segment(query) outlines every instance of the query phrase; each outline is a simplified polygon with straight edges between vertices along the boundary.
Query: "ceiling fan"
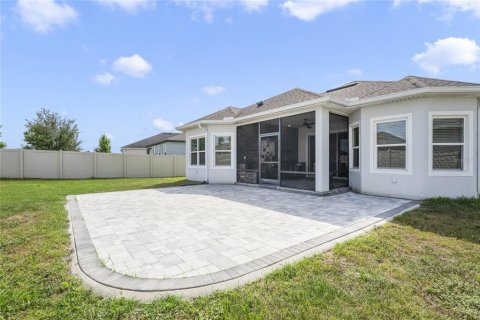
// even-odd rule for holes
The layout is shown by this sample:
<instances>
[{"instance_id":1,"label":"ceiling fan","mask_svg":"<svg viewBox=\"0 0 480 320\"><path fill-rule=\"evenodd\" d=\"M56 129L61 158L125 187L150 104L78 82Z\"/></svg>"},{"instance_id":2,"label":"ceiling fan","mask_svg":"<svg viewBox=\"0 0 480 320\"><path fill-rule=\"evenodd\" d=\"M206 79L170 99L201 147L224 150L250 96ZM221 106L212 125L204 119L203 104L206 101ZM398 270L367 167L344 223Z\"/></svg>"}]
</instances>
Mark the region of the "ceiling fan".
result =
<instances>
[{"instance_id":1,"label":"ceiling fan","mask_svg":"<svg viewBox=\"0 0 480 320\"><path fill-rule=\"evenodd\" d=\"M313 128L312 127L315 123L315 121L310 122L309 123L307 118L305 118L304 121L304 123L300 125L288 125L288 127L302 127L302 126L307 128L309 129Z\"/></svg>"}]
</instances>

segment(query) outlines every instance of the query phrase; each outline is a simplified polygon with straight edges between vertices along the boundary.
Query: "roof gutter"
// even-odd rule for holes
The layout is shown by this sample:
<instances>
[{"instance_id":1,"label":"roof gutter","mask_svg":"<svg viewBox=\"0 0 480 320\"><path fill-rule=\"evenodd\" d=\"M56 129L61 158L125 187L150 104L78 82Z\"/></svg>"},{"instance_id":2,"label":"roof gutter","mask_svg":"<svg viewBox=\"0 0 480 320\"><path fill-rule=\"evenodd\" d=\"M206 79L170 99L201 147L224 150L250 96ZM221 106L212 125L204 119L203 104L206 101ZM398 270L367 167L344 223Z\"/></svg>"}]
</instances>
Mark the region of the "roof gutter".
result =
<instances>
[{"instance_id":1,"label":"roof gutter","mask_svg":"<svg viewBox=\"0 0 480 320\"><path fill-rule=\"evenodd\" d=\"M213 124L233 124L246 121L268 115L304 108L315 104L327 102L337 103L338 104L347 106L344 101L325 96L319 98L308 100L303 102L297 103L274 109L256 113L227 120L201 120L180 126L175 129L180 130L185 130L199 125L200 124L204 125Z\"/></svg>"},{"instance_id":2,"label":"roof gutter","mask_svg":"<svg viewBox=\"0 0 480 320\"><path fill-rule=\"evenodd\" d=\"M341 101L337 99L333 99L330 97L325 96L318 98L309 100L289 105L282 107L269 110L235 118L236 123L248 121L252 119L259 118L263 116L276 114L277 113L282 113L286 111L290 111L307 107L312 106L316 104L329 102L336 103L343 105L345 101Z\"/></svg>"},{"instance_id":3,"label":"roof gutter","mask_svg":"<svg viewBox=\"0 0 480 320\"><path fill-rule=\"evenodd\" d=\"M232 124L236 122L232 120L199 120L176 127L176 131L177 130L184 132L186 129L199 126L198 127L200 128L200 125L213 124Z\"/></svg>"}]
</instances>

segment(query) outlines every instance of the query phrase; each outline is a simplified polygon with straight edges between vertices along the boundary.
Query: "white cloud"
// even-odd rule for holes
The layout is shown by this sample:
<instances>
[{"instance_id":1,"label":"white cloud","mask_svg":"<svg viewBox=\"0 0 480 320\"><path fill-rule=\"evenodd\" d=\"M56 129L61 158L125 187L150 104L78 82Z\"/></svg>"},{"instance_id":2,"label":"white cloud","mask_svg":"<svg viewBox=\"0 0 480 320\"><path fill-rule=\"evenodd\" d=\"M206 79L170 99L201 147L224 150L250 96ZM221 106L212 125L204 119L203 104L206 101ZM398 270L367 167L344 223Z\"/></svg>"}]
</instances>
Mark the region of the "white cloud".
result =
<instances>
[{"instance_id":1,"label":"white cloud","mask_svg":"<svg viewBox=\"0 0 480 320\"><path fill-rule=\"evenodd\" d=\"M268 5L269 0L240 0L240 2L244 7L247 12L261 11L264 8Z\"/></svg>"},{"instance_id":2,"label":"white cloud","mask_svg":"<svg viewBox=\"0 0 480 320\"><path fill-rule=\"evenodd\" d=\"M311 21L323 14L329 11L346 6L352 3L360 1L360 0L297 0L289 0L280 5L282 8L291 15L295 17L304 21Z\"/></svg>"},{"instance_id":3,"label":"white cloud","mask_svg":"<svg viewBox=\"0 0 480 320\"><path fill-rule=\"evenodd\" d=\"M95 75L94 80L99 84L107 86L111 85L114 80L115 80L115 76L109 73L102 73L104 74L99 74Z\"/></svg>"},{"instance_id":4,"label":"white cloud","mask_svg":"<svg viewBox=\"0 0 480 320\"><path fill-rule=\"evenodd\" d=\"M473 65L479 61L480 61L480 48L475 41L467 38L460 38L450 37L448 38L440 39L433 43L425 43L427 50L421 53L415 54L412 59L423 69L434 74L438 73L445 67L457 65Z\"/></svg>"},{"instance_id":5,"label":"white cloud","mask_svg":"<svg viewBox=\"0 0 480 320\"><path fill-rule=\"evenodd\" d=\"M175 126L175 125L168 121L161 118L155 118L153 121L153 123L154 127L164 132L172 132L176 131Z\"/></svg>"},{"instance_id":6,"label":"white cloud","mask_svg":"<svg viewBox=\"0 0 480 320\"><path fill-rule=\"evenodd\" d=\"M233 6L238 5L242 6L247 12L257 12L261 10L268 5L269 0L170 0L176 4L188 8L192 10L192 19L197 20L201 17L205 22L209 23L213 23L215 18L215 14L216 10L220 9L229 8Z\"/></svg>"},{"instance_id":7,"label":"white cloud","mask_svg":"<svg viewBox=\"0 0 480 320\"><path fill-rule=\"evenodd\" d=\"M414 0L416 1L408 0L393 0L393 6L396 7L404 3L413 2L417 2L421 4L428 3L432 3L442 5L446 8L445 9L444 18L450 18L454 13L459 11L462 12L466 12L471 11L476 17L480 18L480 1L476 0L444 0L440 1L436 0Z\"/></svg>"},{"instance_id":8,"label":"white cloud","mask_svg":"<svg viewBox=\"0 0 480 320\"><path fill-rule=\"evenodd\" d=\"M155 0L95 0L103 5L113 9L118 8L130 14L135 14L139 11L143 9L151 9L155 8Z\"/></svg>"},{"instance_id":9,"label":"white cloud","mask_svg":"<svg viewBox=\"0 0 480 320\"><path fill-rule=\"evenodd\" d=\"M105 133L105 136L106 134L107 138L112 139L114 138L113 134L109 133Z\"/></svg>"},{"instance_id":10,"label":"white cloud","mask_svg":"<svg viewBox=\"0 0 480 320\"><path fill-rule=\"evenodd\" d=\"M117 71L133 77L142 78L148 73L152 70L152 66L143 58L139 54L135 54L129 57L121 57L116 60L113 64L113 68Z\"/></svg>"},{"instance_id":11,"label":"white cloud","mask_svg":"<svg viewBox=\"0 0 480 320\"><path fill-rule=\"evenodd\" d=\"M48 33L52 28L57 26L60 27L77 20L78 14L72 7L66 4L60 4L55 2L55 0L18 0L16 9L24 23L32 27L36 32L43 33Z\"/></svg>"},{"instance_id":12,"label":"white cloud","mask_svg":"<svg viewBox=\"0 0 480 320\"><path fill-rule=\"evenodd\" d=\"M353 68L348 70L347 69L347 74L354 76L359 76L363 74L363 71L361 69L357 68Z\"/></svg>"},{"instance_id":13,"label":"white cloud","mask_svg":"<svg viewBox=\"0 0 480 320\"><path fill-rule=\"evenodd\" d=\"M202 88L202 90L205 94L210 95L216 95L221 93L225 91L226 90L225 87L220 86L216 86L212 85L210 86L206 86Z\"/></svg>"},{"instance_id":14,"label":"white cloud","mask_svg":"<svg viewBox=\"0 0 480 320\"><path fill-rule=\"evenodd\" d=\"M180 6L182 6L192 10L192 20L197 20L200 15L206 23L212 23L214 19L215 15L215 9L222 7L226 7L230 5L232 1L199 0L201 1L194 0L173 0L174 3Z\"/></svg>"}]
</instances>

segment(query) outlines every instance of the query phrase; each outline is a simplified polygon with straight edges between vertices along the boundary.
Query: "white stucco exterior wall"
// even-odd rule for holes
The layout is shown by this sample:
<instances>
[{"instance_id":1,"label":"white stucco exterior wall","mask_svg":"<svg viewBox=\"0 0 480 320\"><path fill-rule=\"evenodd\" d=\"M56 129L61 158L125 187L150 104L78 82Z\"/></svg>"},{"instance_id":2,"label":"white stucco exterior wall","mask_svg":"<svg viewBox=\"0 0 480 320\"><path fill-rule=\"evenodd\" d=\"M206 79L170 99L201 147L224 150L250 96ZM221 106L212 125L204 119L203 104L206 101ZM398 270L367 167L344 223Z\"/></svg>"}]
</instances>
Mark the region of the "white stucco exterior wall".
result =
<instances>
[{"instance_id":1,"label":"white stucco exterior wall","mask_svg":"<svg viewBox=\"0 0 480 320\"><path fill-rule=\"evenodd\" d=\"M424 98L364 108L360 112L360 145L361 149L360 170L360 192L370 194L419 199L438 196L455 197L465 196L470 197L477 197L477 147L478 143L477 126L477 98ZM469 125L470 120L466 121L465 134L468 140L471 132L474 141L466 141L471 146L473 158L469 165L471 174L459 176L435 176L429 175L429 169L430 163L428 155L429 149L429 112L438 112L450 111L462 113L471 111L473 127ZM372 172L371 166L373 154L372 155L371 122L372 118L392 116L411 113L412 128L411 155L411 174L397 174ZM357 179L353 174L351 182L355 187L359 186ZM464 156L469 157L470 151L468 144Z\"/></svg>"},{"instance_id":2,"label":"white stucco exterior wall","mask_svg":"<svg viewBox=\"0 0 480 320\"><path fill-rule=\"evenodd\" d=\"M357 192L361 192L361 180L362 176L361 175L362 171L358 169L352 167L353 160L352 143L352 129L353 125L358 125L360 132L362 132L361 122L360 124L362 110L360 109L350 114L349 119L349 178L349 184L351 189ZM360 153L360 168L362 164L361 158L362 148L362 144L360 139L360 149L359 147Z\"/></svg>"},{"instance_id":3,"label":"white stucco exterior wall","mask_svg":"<svg viewBox=\"0 0 480 320\"><path fill-rule=\"evenodd\" d=\"M477 197L480 180L477 173L479 162L477 152L480 134L477 128L480 120L479 107L479 100L475 98L443 97L414 99L357 109L349 115L349 126L358 123L360 130L360 170L350 168L349 173L350 188L361 193L415 199L420 199L437 196L454 197ZM210 125L201 127L192 128L186 131L186 144L187 178L193 180L214 183L234 183L236 179L236 125ZM470 115L465 124L467 138L464 156L472 158L468 162L468 171L456 176L456 173L443 176L431 174L429 156L430 140L430 112L456 112ZM407 174L372 169L371 164L374 160L372 138L372 118L397 116L406 114L411 120L411 138L407 147L410 170ZM316 125L314 131L316 138L316 192L329 191L329 113L334 111L324 107L318 106L314 108ZM215 167L214 162L214 135L228 135L232 137L231 167ZM190 138L206 136L206 166L190 166ZM299 132L299 148L305 150L306 132ZM285 116L280 114L274 118ZM304 156L302 151L299 158Z\"/></svg>"},{"instance_id":4,"label":"white stucco exterior wall","mask_svg":"<svg viewBox=\"0 0 480 320\"><path fill-rule=\"evenodd\" d=\"M190 129L186 131L186 143L187 179L198 181L207 181L210 183L222 183L233 184L236 180L236 125L209 125L201 128ZM215 161L214 144L215 136L227 136L231 136L231 166L215 166ZM206 162L205 166L191 166L190 149L191 138L206 136Z\"/></svg>"}]
</instances>

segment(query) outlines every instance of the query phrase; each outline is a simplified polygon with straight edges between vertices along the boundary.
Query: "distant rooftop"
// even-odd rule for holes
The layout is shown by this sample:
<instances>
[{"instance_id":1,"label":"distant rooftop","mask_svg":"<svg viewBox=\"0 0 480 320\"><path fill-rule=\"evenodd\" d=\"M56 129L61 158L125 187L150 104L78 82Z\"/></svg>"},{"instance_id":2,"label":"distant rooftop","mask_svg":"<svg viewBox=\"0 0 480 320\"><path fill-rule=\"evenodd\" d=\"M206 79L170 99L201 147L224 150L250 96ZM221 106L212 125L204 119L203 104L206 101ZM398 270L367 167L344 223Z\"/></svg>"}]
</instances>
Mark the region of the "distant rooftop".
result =
<instances>
[{"instance_id":1,"label":"distant rooftop","mask_svg":"<svg viewBox=\"0 0 480 320\"><path fill-rule=\"evenodd\" d=\"M160 144L161 143L169 141L175 141L184 142L185 140L185 134L183 133L168 133L164 132L135 142L122 147L123 148L145 148Z\"/></svg>"}]
</instances>

